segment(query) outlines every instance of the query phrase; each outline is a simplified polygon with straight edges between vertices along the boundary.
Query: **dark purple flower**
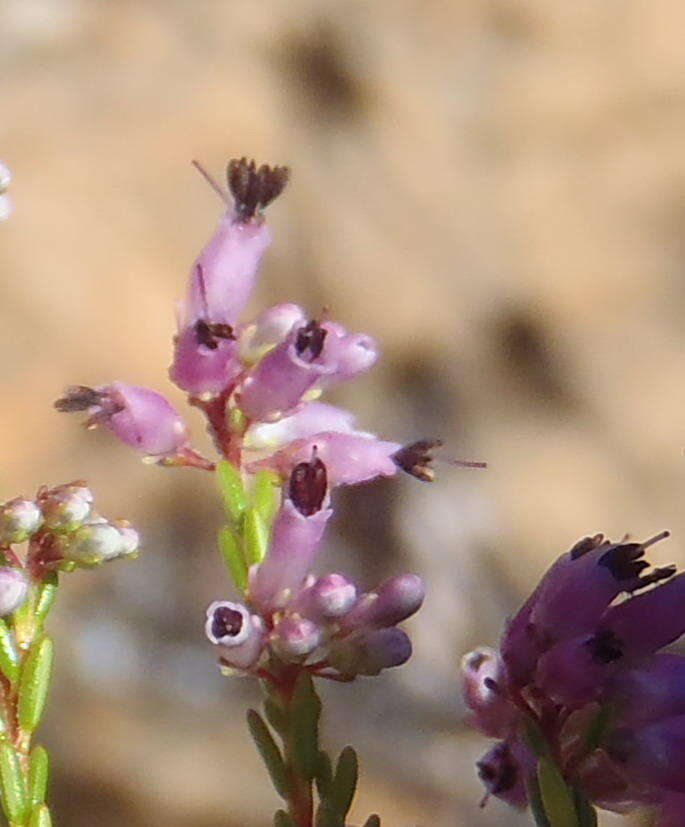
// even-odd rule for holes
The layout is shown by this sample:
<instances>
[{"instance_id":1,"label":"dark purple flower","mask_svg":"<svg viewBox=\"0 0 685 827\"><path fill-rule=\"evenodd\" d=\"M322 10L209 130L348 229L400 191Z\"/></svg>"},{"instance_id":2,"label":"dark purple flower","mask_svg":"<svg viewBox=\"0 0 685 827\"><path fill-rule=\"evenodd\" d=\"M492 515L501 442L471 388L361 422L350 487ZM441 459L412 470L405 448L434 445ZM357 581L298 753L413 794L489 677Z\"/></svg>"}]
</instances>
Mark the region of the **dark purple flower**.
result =
<instances>
[{"instance_id":1,"label":"dark purple flower","mask_svg":"<svg viewBox=\"0 0 685 827\"><path fill-rule=\"evenodd\" d=\"M491 795L499 798L511 805L520 808L524 807L527 802L526 785L526 777L535 769L535 756L518 738L511 741L503 741L496 744L478 761L476 765L479 777L486 789L486 798Z\"/></svg>"}]
</instances>

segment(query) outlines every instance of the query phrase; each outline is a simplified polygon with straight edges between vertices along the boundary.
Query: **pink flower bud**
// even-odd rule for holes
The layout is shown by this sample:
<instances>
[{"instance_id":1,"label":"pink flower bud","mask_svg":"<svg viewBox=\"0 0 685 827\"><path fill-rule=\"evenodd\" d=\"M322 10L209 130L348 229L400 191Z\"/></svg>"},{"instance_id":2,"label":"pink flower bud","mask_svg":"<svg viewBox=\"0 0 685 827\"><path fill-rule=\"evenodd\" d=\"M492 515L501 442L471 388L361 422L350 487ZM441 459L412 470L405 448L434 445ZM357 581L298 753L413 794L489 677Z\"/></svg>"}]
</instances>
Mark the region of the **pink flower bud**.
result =
<instances>
[{"instance_id":1,"label":"pink flower bud","mask_svg":"<svg viewBox=\"0 0 685 827\"><path fill-rule=\"evenodd\" d=\"M352 629L362 627L391 627L404 620L416 612L422 604L425 596L425 588L421 578L413 574L404 574L387 579L375 590L361 596L354 607L343 619L341 625L343 629Z\"/></svg>"},{"instance_id":2,"label":"pink flower bud","mask_svg":"<svg viewBox=\"0 0 685 827\"><path fill-rule=\"evenodd\" d=\"M300 614L318 622L336 619L343 616L351 609L355 602L357 593L356 587L346 578L339 574L332 573L318 579L314 583L303 590L291 608Z\"/></svg>"},{"instance_id":3,"label":"pink flower bud","mask_svg":"<svg viewBox=\"0 0 685 827\"><path fill-rule=\"evenodd\" d=\"M322 631L317 625L307 618L289 615L282 619L276 626L270 637L270 642L274 650L283 661L290 662L297 662L303 660L319 646L322 640Z\"/></svg>"},{"instance_id":4,"label":"pink flower bud","mask_svg":"<svg viewBox=\"0 0 685 827\"><path fill-rule=\"evenodd\" d=\"M4 616L12 613L25 602L28 591L28 581L24 572L18 569L7 567L0 567L0 616Z\"/></svg>"},{"instance_id":5,"label":"pink flower bud","mask_svg":"<svg viewBox=\"0 0 685 827\"><path fill-rule=\"evenodd\" d=\"M68 532L72 531L85 522L91 514L93 495L90 489L78 483L61 485L44 491L39 495L39 504L43 515L45 526L54 532Z\"/></svg>"},{"instance_id":6,"label":"pink flower bud","mask_svg":"<svg viewBox=\"0 0 685 827\"><path fill-rule=\"evenodd\" d=\"M384 669L401 665L410 658L412 651L410 639L403 631L395 627L380 629L363 629L333 643L330 649L328 658L330 665L344 675L377 675Z\"/></svg>"},{"instance_id":7,"label":"pink flower bud","mask_svg":"<svg viewBox=\"0 0 685 827\"><path fill-rule=\"evenodd\" d=\"M306 315L303 309L296 304L288 303L283 303L274 306L261 313L254 321L243 329L239 337L238 346L241 361L247 364L253 364L260 360L268 351L284 340L296 325L300 326L306 323Z\"/></svg>"}]
</instances>

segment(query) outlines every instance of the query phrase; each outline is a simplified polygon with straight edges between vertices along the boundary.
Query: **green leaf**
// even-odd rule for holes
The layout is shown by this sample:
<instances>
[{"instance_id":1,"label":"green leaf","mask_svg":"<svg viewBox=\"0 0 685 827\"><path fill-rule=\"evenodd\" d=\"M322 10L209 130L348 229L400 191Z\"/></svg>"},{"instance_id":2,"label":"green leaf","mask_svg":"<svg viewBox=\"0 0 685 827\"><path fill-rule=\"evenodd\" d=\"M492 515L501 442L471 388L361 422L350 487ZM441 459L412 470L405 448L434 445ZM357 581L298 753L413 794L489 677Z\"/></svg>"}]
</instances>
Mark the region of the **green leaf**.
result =
<instances>
[{"instance_id":1,"label":"green leaf","mask_svg":"<svg viewBox=\"0 0 685 827\"><path fill-rule=\"evenodd\" d=\"M274 820L274 827L296 827L295 823L288 813L283 810L279 810L275 813Z\"/></svg>"},{"instance_id":2,"label":"green leaf","mask_svg":"<svg viewBox=\"0 0 685 827\"><path fill-rule=\"evenodd\" d=\"M557 767L550 758L543 757L538 760L537 774L541 797L545 814L554 827L578 827L578 821L571 791L566 784Z\"/></svg>"},{"instance_id":3,"label":"green leaf","mask_svg":"<svg viewBox=\"0 0 685 827\"><path fill-rule=\"evenodd\" d=\"M606 704L599 709L597 713L592 719L588 728L586 736L586 747L588 752L593 751L598 747L603 736L610 722L613 711L610 704Z\"/></svg>"},{"instance_id":4,"label":"green leaf","mask_svg":"<svg viewBox=\"0 0 685 827\"><path fill-rule=\"evenodd\" d=\"M278 495L280 488L280 476L270 469L262 468L256 473L252 490L252 504L259 514L266 526L270 526L273 518L278 508Z\"/></svg>"},{"instance_id":5,"label":"green leaf","mask_svg":"<svg viewBox=\"0 0 685 827\"><path fill-rule=\"evenodd\" d=\"M536 773L532 773L527 777L526 787L528 802L537 827L551 827L550 823L545 813L540 793L540 789Z\"/></svg>"},{"instance_id":6,"label":"green leaf","mask_svg":"<svg viewBox=\"0 0 685 827\"><path fill-rule=\"evenodd\" d=\"M10 822L23 823L27 815L28 806L26 789L18 752L10 744L4 743L0 745L0 779L2 790L3 805Z\"/></svg>"},{"instance_id":7,"label":"green leaf","mask_svg":"<svg viewBox=\"0 0 685 827\"><path fill-rule=\"evenodd\" d=\"M259 713L253 709L249 709L247 715L247 723L253 739L268 771L275 789L282 798L287 799L289 787L284 762L279 749Z\"/></svg>"},{"instance_id":8,"label":"green leaf","mask_svg":"<svg viewBox=\"0 0 685 827\"><path fill-rule=\"evenodd\" d=\"M287 718L280 704L271 697L266 697L263 702L265 716L268 722L277 733L282 736L287 735L288 723Z\"/></svg>"},{"instance_id":9,"label":"green leaf","mask_svg":"<svg viewBox=\"0 0 685 827\"><path fill-rule=\"evenodd\" d=\"M330 800L334 810L344 817L349 811L356 789L358 778L358 760L355 750L350 746L346 746L342 751L338 759L331 789Z\"/></svg>"},{"instance_id":10,"label":"green leaf","mask_svg":"<svg viewBox=\"0 0 685 827\"><path fill-rule=\"evenodd\" d=\"M19 675L19 658L13 636L4 620L0 618L0 669L5 676L11 683L15 683Z\"/></svg>"},{"instance_id":11,"label":"green leaf","mask_svg":"<svg viewBox=\"0 0 685 827\"><path fill-rule=\"evenodd\" d=\"M46 701L51 677L53 658L53 642L49 637L45 636L33 644L23 667L19 687L18 712L20 727L31 734L38 726Z\"/></svg>"},{"instance_id":12,"label":"green leaf","mask_svg":"<svg viewBox=\"0 0 685 827\"><path fill-rule=\"evenodd\" d=\"M372 814L367 820L364 825L364 827L381 827L381 822L380 817L376 814Z\"/></svg>"},{"instance_id":13,"label":"green leaf","mask_svg":"<svg viewBox=\"0 0 685 827\"><path fill-rule=\"evenodd\" d=\"M28 793L30 804L34 808L43 803L45 799L48 778L49 766L49 760L47 751L41 746L36 746L31 752L29 765L28 788Z\"/></svg>"},{"instance_id":14,"label":"green leaf","mask_svg":"<svg viewBox=\"0 0 685 827\"><path fill-rule=\"evenodd\" d=\"M532 751L539 757L547 755L548 751L547 745L536 721L531 716L524 716L524 739Z\"/></svg>"},{"instance_id":15,"label":"green leaf","mask_svg":"<svg viewBox=\"0 0 685 827\"><path fill-rule=\"evenodd\" d=\"M28 827L51 827L52 822L49 810L46 804L41 804L33 810Z\"/></svg>"},{"instance_id":16,"label":"green leaf","mask_svg":"<svg viewBox=\"0 0 685 827\"><path fill-rule=\"evenodd\" d=\"M246 496L240 471L227 460L220 460L217 464L216 471L219 488L227 514L237 525L246 507Z\"/></svg>"},{"instance_id":17,"label":"green leaf","mask_svg":"<svg viewBox=\"0 0 685 827\"><path fill-rule=\"evenodd\" d=\"M317 768L316 779L317 791L321 800L325 800L330 796L333 779L332 765L331 760L326 752L322 751L319 754L319 759Z\"/></svg>"},{"instance_id":18,"label":"green leaf","mask_svg":"<svg viewBox=\"0 0 685 827\"><path fill-rule=\"evenodd\" d=\"M312 678L308 672L302 670L296 681L291 702L292 706L292 726L291 735L294 759L303 777L310 781L315 777L319 759L318 736L318 724L321 708L321 704L314 688Z\"/></svg>"},{"instance_id":19,"label":"green leaf","mask_svg":"<svg viewBox=\"0 0 685 827\"><path fill-rule=\"evenodd\" d=\"M580 827L597 827L598 823L598 817L595 809L584 794L578 787L573 790L575 807Z\"/></svg>"},{"instance_id":20,"label":"green leaf","mask_svg":"<svg viewBox=\"0 0 685 827\"><path fill-rule=\"evenodd\" d=\"M243 525L245 558L248 568L255 563L260 563L264 558L267 549L269 538L269 532L259 513L255 507L251 507L245 512Z\"/></svg>"},{"instance_id":21,"label":"green leaf","mask_svg":"<svg viewBox=\"0 0 685 827\"><path fill-rule=\"evenodd\" d=\"M328 802L322 802L319 806L317 810L315 822L315 827L344 827L344 820L342 816L334 810Z\"/></svg>"},{"instance_id":22,"label":"green leaf","mask_svg":"<svg viewBox=\"0 0 685 827\"><path fill-rule=\"evenodd\" d=\"M243 555L233 530L229 526L225 526L220 529L218 536L218 544L220 553L235 586L241 593L245 592L247 585L247 569Z\"/></svg>"},{"instance_id":23,"label":"green leaf","mask_svg":"<svg viewBox=\"0 0 685 827\"><path fill-rule=\"evenodd\" d=\"M42 624L47 616L54 602L58 587L58 576L57 572L50 572L44 578L39 590L35 610L35 614Z\"/></svg>"}]
</instances>

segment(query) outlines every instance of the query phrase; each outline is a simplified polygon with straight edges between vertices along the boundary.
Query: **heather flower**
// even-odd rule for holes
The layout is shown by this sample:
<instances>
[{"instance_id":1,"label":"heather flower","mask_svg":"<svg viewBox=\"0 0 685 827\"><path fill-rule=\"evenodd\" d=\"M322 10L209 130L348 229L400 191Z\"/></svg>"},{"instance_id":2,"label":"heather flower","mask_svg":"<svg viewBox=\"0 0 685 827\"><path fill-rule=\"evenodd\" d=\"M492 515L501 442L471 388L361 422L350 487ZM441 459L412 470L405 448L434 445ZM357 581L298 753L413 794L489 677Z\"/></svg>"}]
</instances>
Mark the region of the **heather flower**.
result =
<instances>
[{"instance_id":1,"label":"heather flower","mask_svg":"<svg viewBox=\"0 0 685 827\"><path fill-rule=\"evenodd\" d=\"M495 744L476 764L478 775L486 790L486 795L482 802L481 806L485 804L489 796L493 795L518 808L524 807L527 801L526 786L526 781L530 773L534 770L535 760L533 753L517 738L510 742L504 741Z\"/></svg>"},{"instance_id":2,"label":"heather flower","mask_svg":"<svg viewBox=\"0 0 685 827\"><path fill-rule=\"evenodd\" d=\"M424 600L425 592L423 581L416 574L403 574L389 579L380 584L376 589L361 596L355 605L341 621L341 628L348 630L364 627L389 627L401 622L417 612Z\"/></svg>"},{"instance_id":3,"label":"heather flower","mask_svg":"<svg viewBox=\"0 0 685 827\"><path fill-rule=\"evenodd\" d=\"M18 497L3 504L0 508L0 546L10 545L23 542L31 536L39 527L43 518L41 511L35 502L22 497Z\"/></svg>"},{"instance_id":4,"label":"heather flower","mask_svg":"<svg viewBox=\"0 0 685 827\"><path fill-rule=\"evenodd\" d=\"M75 482L39 491L38 500L45 526L52 531L59 532L68 532L72 531L86 521L92 513L93 494L85 485Z\"/></svg>"},{"instance_id":5,"label":"heather flower","mask_svg":"<svg viewBox=\"0 0 685 827\"><path fill-rule=\"evenodd\" d=\"M0 567L0 616L5 616L12 613L24 603L26 599L28 591L28 580L26 575L22 570L5 566Z\"/></svg>"},{"instance_id":6,"label":"heather flower","mask_svg":"<svg viewBox=\"0 0 685 827\"><path fill-rule=\"evenodd\" d=\"M73 386L66 389L65 396L55 402L55 408L61 412L87 411L89 417L87 423L88 427L105 426L122 442L146 454L157 457L174 456L185 449L189 440L187 430L179 415L165 398L151 389L121 382L114 382L109 385L93 389L85 386Z\"/></svg>"},{"instance_id":7,"label":"heather flower","mask_svg":"<svg viewBox=\"0 0 685 827\"><path fill-rule=\"evenodd\" d=\"M0 221L5 220L10 217L12 210L12 203L11 198L8 192L12 177L9 168L0 160Z\"/></svg>"},{"instance_id":8,"label":"heather flower","mask_svg":"<svg viewBox=\"0 0 685 827\"><path fill-rule=\"evenodd\" d=\"M675 566L650 569L644 550L668 535L665 531L648 541L611 543L599 535L584 538L552 565L523 607L507 624L501 643L501 655L484 647L464 657L462 692L475 726L488 735L505 739L508 750L514 739L529 738L543 761L554 755L559 771L568 784L579 787L586 799L602 807L624 811L643 804L663 805L663 824L669 824L680 803L671 794L685 792L685 657L658 651L685 634L685 574L675 575ZM479 771L489 792L515 804L524 801L522 788L512 797L513 784L501 784L512 766L511 753L496 747Z\"/></svg>"},{"instance_id":9,"label":"heather flower","mask_svg":"<svg viewBox=\"0 0 685 827\"><path fill-rule=\"evenodd\" d=\"M357 589L353 583L340 574L332 573L314 580L311 584L304 587L290 608L303 616L315 621L333 620L345 616L355 604L357 596Z\"/></svg>"},{"instance_id":10,"label":"heather flower","mask_svg":"<svg viewBox=\"0 0 685 827\"><path fill-rule=\"evenodd\" d=\"M251 614L244 605L227 601L216 601L208 607L206 615L205 631L209 640L220 648L222 661L228 665L240 669L248 669L256 662L262 651L264 640L264 630L261 618L257 615Z\"/></svg>"},{"instance_id":11,"label":"heather flower","mask_svg":"<svg viewBox=\"0 0 685 827\"><path fill-rule=\"evenodd\" d=\"M410 658L412 651L411 641L404 631L396 627L377 629L361 629L332 643L328 658L330 665L342 675L357 675L372 676L377 675L384 669L400 666Z\"/></svg>"},{"instance_id":12,"label":"heather flower","mask_svg":"<svg viewBox=\"0 0 685 827\"><path fill-rule=\"evenodd\" d=\"M125 555L127 547L127 541L118 528L114 525L104 522L96 522L81 526L64 538L61 545L61 549L63 557L79 566L86 567L91 567L103 562Z\"/></svg>"},{"instance_id":13,"label":"heather flower","mask_svg":"<svg viewBox=\"0 0 685 827\"><path fill-rule=\"evenodd\" d=\"M318 625L309 619L295 615L287 615L277 623L270 637L270 644L279 657L286 662L297 662L303 660L315 650L321 644L323 637L323 631Z\"/></svg>"}]
</instances>

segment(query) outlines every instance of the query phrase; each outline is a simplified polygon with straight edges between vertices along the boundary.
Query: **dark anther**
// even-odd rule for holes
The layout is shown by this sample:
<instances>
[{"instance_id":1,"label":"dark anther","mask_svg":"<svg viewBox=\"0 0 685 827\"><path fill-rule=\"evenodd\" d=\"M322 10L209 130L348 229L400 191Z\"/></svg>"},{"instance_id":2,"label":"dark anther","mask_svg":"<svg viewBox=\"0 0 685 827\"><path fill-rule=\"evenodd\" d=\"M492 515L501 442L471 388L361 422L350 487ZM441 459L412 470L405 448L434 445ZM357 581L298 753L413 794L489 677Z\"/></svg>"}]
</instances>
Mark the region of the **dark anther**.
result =
<instances>
[{"instance_id":1,"label":"dark anther","mask_svg":"<svg viewBox=\"0 0 685 827\"><path fill-rule=\"evenodd\" d=\"M649 567L649 563L643 559L644 550L641 544L637 543L613 544L597 561L598 565L607 568L616 581L622 581L631 580L638 577L641 571Z\"/></svg>"},{"instance_id":2,"label":"dark anther","mask_svg":"<svg viewBox=\"0 0 685 827\"><path fill-rule=\"evenodd\" d=\"M587 536L578 541L570 550L569 553L572 560L576 560L577 559L601 545L604 540L604 535L600 533L591 537Z\"/></svg>"},{"instance_id":3,"label":"dark anther","mask_svg":"<svg viewBox=\"0 0 685 827\"><path fill-rule=\"evenodd\" d=\"M239 160L234 159L229 162L227 170L227 179L229 188L235 200L236 210L241 221L247 221L253 217L258 209L263 209L281 194L287 183L289 176L289 168L282 166L270 166L265 164L257 168L254 160L249 161L244 157Z\"/></svg>"},{"instance_id":4,"label":"dark anther","mask_svg":"<svg viewBox=\"0 0 685 827\"><path fill-rule=\"evenodd\" d=\"M650 585L669 579L675 575L677 569L675 564L665 566L653 569L650 573L642 577L638 578L637 584L629 590L633 593Z\"/></svg>"},{"instance_id":5,"label":"dark anther","mask_svg":"<svg viewBox=\"0 0 685 827\"><path fill-rule=\"evenodd\" d=\"M623 643L613 631L609 629L597 631L597 633L586 641L586 645L590 651L592 659L598 663L604 664L608 664L620 659L623 655Z\"/></svg>"},{"instance_id":6,"label":"dark anther","mask_svg":"<svg viewBox=\"0 0 685 827\"><path fill-rule=\"evenodd\" d=\"M498 683L491 677L486 677L483 681L484 686L490 691L496 694L502 694L501 689Z\"/></svg>"},{"instance_id":7,"label":"dark anther","mask_svg":"<svg viewBox=\"0 0 685 827\"><path fill-rule=\"evenodd\" d=\"M195 324L194 329L197 343L206 347L212 350L216 350L219 344L218 339L229 340L235 340L235 336L231 325L220 323L211 323L200 318Z\"/></svg>"},{"instance_id":8,"label":"dark anther","mask_svg":"<svg viewBox=\"0 0 685 827\"><path fill-rule=\"evenodd\" d=\"M430 465L433 459L432 452L443 445L442 440L421 440L405 446L392 455L393 461L405 472L421 480L429 482L434 480L434 472Z\"/></svg>"},{"instance_id":9,"label":"dark anther","mask_svg":"<svg viewBox=\"0 0 685 827\"><path fill-rule=\"evenodd\" d=\"M489 759L477 762L478 774L490 793L496 795L511 789L516 784L518 771L517 767L512 758L509 748L506 743L502 743L496 749Z\"/></svg>"},{"instance_id":10,"label":"dark anther","mask_svg":"<svg viewBox=\"0 0 685 827\"><path fill-rule=\"evenodd\" d=\"M220 639L225 636L234 637L240 633L243 623L243 615L238 611L225 606L221 606L215 610L213 617L211 630L213 635L216 639Z\"/></svg>"},{"instance_id":11,"label":"dark anther","mask_svg":"<svg viewBox=\"0 0 685 827\"><path fill-rule=\"evenodd\" d=\"M312 320L305 326L299 329L295 343L295 348L298 356L308 355L310 361L312 361L322 353L327 334L327 330L321 327L318 321Z\"/></svg>"},{"instance_id":12,"label":"dark anther","mask_svg":"<svg viewBox=\"0 0 685 827\"><path fill-rule=\"evenodd\" d=\"M311 462L303 462L296 465L291 474L289 485L289 497L300 513L307 517L320 511L327 491L327 473L325 465L316 455L314 450Z\"/></svg>"},{"instance_id":13,"label":"dark anther","mask_svg":"<svg viewBox=\"0 0 685 827\"><path fill-rule=\"evenodd\" d=\"M68 413L88 410L88 409L102 402L103 394L90 387L77 385L68 387L65 391L65 395L54 402L54 406L58 411Z\"/></svg>"}]
</instances>

